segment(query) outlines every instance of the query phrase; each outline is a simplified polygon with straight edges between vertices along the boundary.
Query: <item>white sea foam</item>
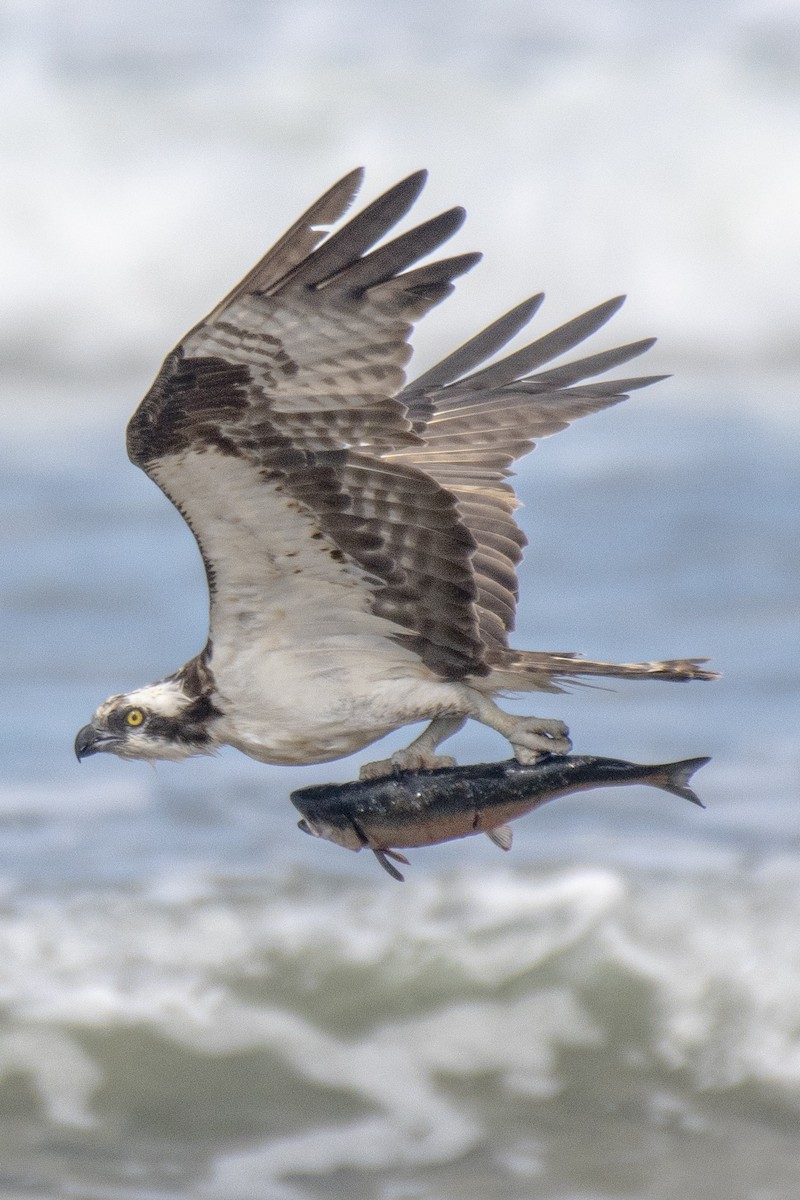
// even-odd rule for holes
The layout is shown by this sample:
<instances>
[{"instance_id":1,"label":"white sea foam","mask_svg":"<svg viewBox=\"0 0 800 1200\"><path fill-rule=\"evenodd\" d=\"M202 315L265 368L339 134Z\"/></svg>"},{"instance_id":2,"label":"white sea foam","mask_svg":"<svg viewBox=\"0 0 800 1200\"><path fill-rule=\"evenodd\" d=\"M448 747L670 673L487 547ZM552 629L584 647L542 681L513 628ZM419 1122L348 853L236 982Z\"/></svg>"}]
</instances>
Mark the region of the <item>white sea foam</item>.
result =
<instances>
[{"instance_id":1,"label":"white sea foam","mask_svg":"<svg viewBox=\"0 0 800 1200\"><path fill-rule=\"evenodd\" d=\"M800 1059L795 1022L800 1000L800 958L794 933L799 916L797 863L776 861L727 879L625 883L616 872L576 870L546 874L498 870L413 881L401 889L317 883L307 891L291 876L239 896L208 881L183 893L93 894L57 901L8 899L0 916L0 997L5 1014L0 1039L0 1070L28 1075L49 1122L76 1126L104 1120L96 1101L106 1068L103 1048L128 1028L165 1042L188 1060L269 1055L286 1088L345 1092L369 1115L314 1121L302 1131L266 1133L235 1152L220 1150L201 1195L254 1196L258 1180L277 1197L291 1174L452 1162L480 1145L487 1131L446 1081L496 1079L501 1092L534 1107L555 1097L570 1083L569 1051L597 1054L610 1087L632 1067L652 1079L653 1122L673 1119L676 1104L690 1124L696 1098L757 1084L778 1108L795 1113L800 1099ZM92 1031L96 1052L87 1051L81 1031Z\"/></svg>"},{"instance_id":2,"label":"white sea foam","mask_svg":"<svg viewBox=\"0 0 800 1200\"><path fill-rule=\"evenodd\" d=\"M31 782L4 784L0 799L5 848L0 908L0 1190L59 1195L253 1198L320 1194L297 1181L306 1171L382 1197L577 1195L686 1195L685 1183L660 1172L705 1139L703 1195L796 1193L800 884L796 856L796 684L792 677L794 505L788 435L798 422L781 369L798 365L798 18L793 4L584 3L548 9L512 0L495 5L393 4L164 5L0 0L2 140L3 351L13 379L2 438L19 547L10 554L3 643L12 663L3 718L9 764ZM727 677L706 694L575 693L545 711L568 717L584 747L654 761L664 753L715 753L700 788L710 812L670 825L678 800L655 806L601 797L596 821L561 821L595 799L566 800L523 826L504 868L476 843L420 854L403 888L322 843L289 847L292 821L260 814L302 780L225 759L196 773L145 775L108 762L67 769L70 735L104 693L175 667L194 647L173 658L192 588L203 625L203 578L179 572L152 507L107 448L167 348L326 184L360 160L369 168L366 197L423 162L434 170L420 215L463 201L471 217L452 250L483 248L488 258L421 329L421 364L536 287L549 292L539 329L621 289L632 295L603 342L660 333L651 366L703 381L639 400L640 413L683 402L679 420L615 426L615 410L534 468L553 501L530 494L531 574L518 639L602 653L654 640L658 620L677 653L711 650ZM566 511L598 512L607 487L618 528L567 553ZM658 1159L658 1180L630 1175L642 1151ZM485 744L471 730L457 747L464 759ZM603 1153L618 1154L617 1182L602 1174ZM68 681L96 673L77 701Z\"/></svg>"},{"instance_id":3,"label":"white sea foam","mask_svg":"<svg viewBox=\"0 0 800 1200\"><path fill-rule=\"evenodd\" d=\"M49 1121L56 1125L91 1127L98 1123L89 1106L102 1080L101 1072L86 1053L67 1034L33 1025L27 1028L22 1025L0 1035L0 1081L8 1074L15 1073L29 1079Z\"/></svg>"},{"instance_id":4,"label":"white sea foam","mask_svg":"<svg viewBox=\"0 0 800 1200\"><path fill-rule=\"evenodd\" d=\"M299 1170L314 1174L346 1167L390 1168L412 1164L452 1161L481 1143L482 1127L441 1094L434 1083L438 1075L465 1078L498 1072L506 1088L520 1095L543 1098L558 1090L557 1067L558 1052L565 1047L592 1045L601 1038L583 1009L566 989L543 989L515 1002L454 1003L412 1020L385 1024L366 1041L355 1044L313 1035L306 1024L291 1018L270 1022L271 1040L307 1079L335 1088L352 1090L381 1114L368 1120L322 1129L219 1159L208 1185L210 1195L238 1197L252 1195L261 1181L274 1181Z\"/></svg>"},{"instance_id":5,"label":"white sea foam","mask_svg":"<svg viewBox=\"0 0 800 1200\"><path fill-rule=\"evenodd\" d=\"M423 212L459 201L469 206L470 222L457 248L482 248L488 259L420 338L436 349L534 289L547 288L553 322L620 290L633 294L629 310L614 322L621 337L661 333L666 370L696 360L774 367L797 362L800 179L795 164L800 122L797 20L790 7L688 5L679 0L645 11L631 0L547 10L506 0L488 12L477 0L462 5L457 23L445 4L376 6L353 0L330 9L307 3L244 7L236 17L224 5L209 5L180 21L184 5L137 4L135 21L122 0L69 7L53 1L36 5L37 20L8 2L0 93L6 118L3 217L5 347L23 371L104 373L128 360L143 385L163 352L326 184L361 159L371 168L368 194L424 161L435 170Z\"/></svg>"}]
</instances>

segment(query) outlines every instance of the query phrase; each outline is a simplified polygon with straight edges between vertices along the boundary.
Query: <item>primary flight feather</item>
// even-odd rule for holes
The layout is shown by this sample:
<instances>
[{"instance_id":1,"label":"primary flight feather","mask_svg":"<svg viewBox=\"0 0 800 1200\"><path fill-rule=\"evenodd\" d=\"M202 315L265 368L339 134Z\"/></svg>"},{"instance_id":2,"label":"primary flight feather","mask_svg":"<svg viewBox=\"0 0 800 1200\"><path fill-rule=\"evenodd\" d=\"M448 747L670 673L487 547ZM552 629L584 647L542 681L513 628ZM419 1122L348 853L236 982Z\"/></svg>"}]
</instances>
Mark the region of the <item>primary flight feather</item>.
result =
<instances>
[{"instance_id":1,"label":"primary flight feather","mask_svg":"<svg viewBox=\"0 0 800 1200\"><path fill-rule=\"evenodd\" d=\"M363 769L364 775L452 763L436 746L472 717L506 736L519 762L570 749L562 721L506 714L493 700L497 692L555 690L569 677L594 675L677 680L712 678L697 659L625 664L595 662L570 655L509 648L518 594L516 570L526 540L515 521L509 466L542 438L662 377L584 382L643 353L653 342L645 340L541 370L599 329L619 307L621 298L606 302L495 363L483 365L531 320L542 296L521 303L412 383L405 383L413 324L453 290L453 280L478 262L476 253L415 265L459 229L465 213L456 207L389 241L381 241L415 202L427 176L421 171L400 182L333 233L325 230L341 218L358 190L363 172L355 170L326 192L169 356L128 426L128 453L176 505L194 532L206 568L210 597L210 638L200 654L164 680L105 701L75 739L78 758L106 750L127 758L181 758L231 744L260 762L306 764L347 756L403 725L427 719L431 724L406 749Z\"/></svg>"}]
</instances>

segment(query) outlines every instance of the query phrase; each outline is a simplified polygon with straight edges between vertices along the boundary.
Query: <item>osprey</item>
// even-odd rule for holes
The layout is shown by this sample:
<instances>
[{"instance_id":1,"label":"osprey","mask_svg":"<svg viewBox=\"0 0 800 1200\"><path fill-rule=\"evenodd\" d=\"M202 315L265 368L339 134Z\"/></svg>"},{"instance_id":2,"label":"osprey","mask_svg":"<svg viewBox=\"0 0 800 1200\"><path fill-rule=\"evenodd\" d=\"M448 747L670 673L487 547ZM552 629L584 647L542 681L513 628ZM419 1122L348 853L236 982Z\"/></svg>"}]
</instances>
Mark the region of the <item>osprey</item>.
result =
<instances>
[{"instance_id":1,"label":"osprey","mask_svg":"<svg viewBox=\"0 0 800 1200\"><path fill-rule=\"evenodd\" d=\"M480 254L462 254L414 266L458 230L465 213L456 207L387 242L380 241L417 199L427 173L417 172L393 187L335 232L327 232L351 204L364 174L357 169L328 190L168 357L128 426L127 451L185 517L202 553L210 595L210 631L204 650L166 679L105 701L75 739L78 759L103 750L131 759L180 759L230 745L266 764L310 764L350 755L406 723L431 722L407 748L363 769L364 776L453 764L436 747L471 717L504 735L520 763L570 750L567 727L559 720L506 714L492 697L506 691L556 691L572 677L593 676L679 680L712 678L697 659L611 665L573 655L509 648L518 592L516 571L526 540L513 518L517 502L508 481L510 463L577 418L607 407L662 376L584 382L647 351L652 338L541 370L601 327L619 307L622 297L606 302L491 365L483 365L530 321L543 297L527 299L411 383L405 381L413 324L453 290L453 280L474 266Z\"/></svg>"}]
</instances>

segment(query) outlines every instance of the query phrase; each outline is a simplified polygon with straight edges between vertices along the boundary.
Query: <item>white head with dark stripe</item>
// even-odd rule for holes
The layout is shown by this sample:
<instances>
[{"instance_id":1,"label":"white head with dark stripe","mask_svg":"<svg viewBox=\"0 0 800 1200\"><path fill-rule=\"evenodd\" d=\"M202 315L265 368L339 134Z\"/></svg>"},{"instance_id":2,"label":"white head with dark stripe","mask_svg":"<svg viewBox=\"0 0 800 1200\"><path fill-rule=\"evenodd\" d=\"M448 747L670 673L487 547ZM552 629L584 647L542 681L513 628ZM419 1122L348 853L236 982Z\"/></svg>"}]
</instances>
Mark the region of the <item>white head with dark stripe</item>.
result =
<instances>
[{"instance_id":1,"label":"white head with dark stripe","mask_svg":"<svg viewBox=\"0 0 800 1200\"><path fill-rule=\"evenodd\" d=\"M180 760L193 755L214 753L216 746L210 729L219 713L207 693L191 694L186 690L185 681L178 675L128 693L111 697L98 707L89 724L80 729L75 741L75 751L79 760L99 752L109 752L126 759L167 760Z\"/></svg>"}]
</instances>

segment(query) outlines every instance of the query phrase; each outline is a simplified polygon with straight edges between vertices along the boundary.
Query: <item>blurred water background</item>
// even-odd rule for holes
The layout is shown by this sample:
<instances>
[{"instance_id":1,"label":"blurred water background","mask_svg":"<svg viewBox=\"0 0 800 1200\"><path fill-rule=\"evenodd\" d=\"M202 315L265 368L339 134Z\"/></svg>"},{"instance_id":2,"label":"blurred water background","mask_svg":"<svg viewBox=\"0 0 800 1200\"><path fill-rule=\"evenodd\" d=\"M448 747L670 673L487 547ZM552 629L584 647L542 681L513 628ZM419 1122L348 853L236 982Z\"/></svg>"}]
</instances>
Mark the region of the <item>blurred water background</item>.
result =
<instances>
[{"instance_id":1,"label":"blurred water background","mask_svg":"<svg viewBox=\"0 0 800 1200\"><path fill-rule=\"evenodd\" d=\"M13 1200L73 1197L121 1200L311 1200L370 1195L385 1200L683 1200L793 1200L800 1192L800 916L798 546L800 323L800 9L790 0L628 0L423 2L200 0L0 0L0 149L2 573L0 580L0 1194ZM155 769L102 757L77 768L71 739L103 697L171 672L204 644L206 593L197 553L183 521L124 457L123 425L169 349L319 192L357 163L368 166L367 197L422 164L433 171L420 215L463 202L470 216L452 251L483 249L487 258L418 332L418 369L534 290L548 290L540 331L622 290L631 298L595 347L659 333L645 369L674 378L544 443L520 470L528 553L517 644L622 659L708 654L725 676L716 685L626 685L538 699L536 711L568 720L577 751L651 762L712 754L697 782L708 811L641 789L569 797L518 824L510 856L480 838L414 854L404 886L381 874L372 860L299 835L287 796L292 787L355 776L361 758L297 771L263 767L234 754ZM453 744L463 762L506 755L496 736L473 727Z\"/></svg>"}]
</instances>

